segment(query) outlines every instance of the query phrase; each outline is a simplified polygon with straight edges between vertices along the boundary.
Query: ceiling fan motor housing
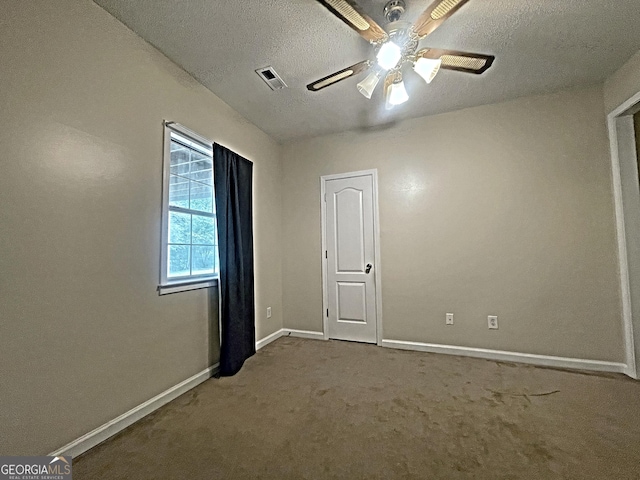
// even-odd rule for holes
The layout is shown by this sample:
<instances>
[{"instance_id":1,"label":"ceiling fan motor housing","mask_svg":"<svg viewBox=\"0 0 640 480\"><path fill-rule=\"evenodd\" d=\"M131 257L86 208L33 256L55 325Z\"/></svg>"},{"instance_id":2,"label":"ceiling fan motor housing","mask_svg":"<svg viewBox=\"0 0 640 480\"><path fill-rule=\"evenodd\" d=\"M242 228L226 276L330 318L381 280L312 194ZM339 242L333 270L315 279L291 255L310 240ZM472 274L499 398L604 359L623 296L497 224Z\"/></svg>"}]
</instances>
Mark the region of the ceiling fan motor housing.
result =
<instances>
[{"instance_id":1,"label":"ceiling fan motor housing","mask_svg":"<svg viewBox=\"0 0 640 480\"><path fill-rule=\"evenodd\" d=\"M391 23L399 20L405 11L405 4L404 0L390 0L386 5L384 9L384 14L387 21Z\"/></svg>"}]
</instances>

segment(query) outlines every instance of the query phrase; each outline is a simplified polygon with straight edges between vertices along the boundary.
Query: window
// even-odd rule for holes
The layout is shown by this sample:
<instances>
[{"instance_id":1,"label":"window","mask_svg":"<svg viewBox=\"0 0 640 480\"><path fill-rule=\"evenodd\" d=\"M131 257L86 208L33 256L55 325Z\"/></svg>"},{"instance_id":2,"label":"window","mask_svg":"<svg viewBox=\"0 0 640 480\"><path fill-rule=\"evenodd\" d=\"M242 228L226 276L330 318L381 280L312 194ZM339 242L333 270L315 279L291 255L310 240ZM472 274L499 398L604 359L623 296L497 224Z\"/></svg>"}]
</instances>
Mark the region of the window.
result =
<instances>
[{"instance_id":1,"label":"window","mask_svg":"<svg viewBox=\"0 0 640 480\"><path fill-rule=\"evenodd\" d=\"M165 128L165 141L163 191L163 218L161 274L159 292L161 294L207 287L215 285L218 274L218 255L213 178L213 163L211 142L175 123L166 123Z\"/></svg>"}]
</instances>

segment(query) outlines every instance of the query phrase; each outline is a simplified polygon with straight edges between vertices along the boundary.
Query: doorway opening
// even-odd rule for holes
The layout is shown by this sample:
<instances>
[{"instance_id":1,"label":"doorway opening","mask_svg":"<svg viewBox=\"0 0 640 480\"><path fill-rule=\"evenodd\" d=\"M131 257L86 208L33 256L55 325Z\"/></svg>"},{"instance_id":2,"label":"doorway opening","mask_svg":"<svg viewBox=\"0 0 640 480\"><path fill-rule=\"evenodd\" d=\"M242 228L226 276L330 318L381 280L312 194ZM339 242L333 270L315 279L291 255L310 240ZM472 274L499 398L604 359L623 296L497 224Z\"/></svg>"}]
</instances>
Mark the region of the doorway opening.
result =
<instances>
[{"instance_id":1,"label":"doorway opening","mask_svg":"<svg viewBox=\"0 0 640 480\"><path fill-rule=\"evenodd\" d=\"M609 114L607 119L610 143L616 223L624 331L625 336L626 374L637 379L640 372L640 166L640 91Z\"/></svg>"}]
</instances>

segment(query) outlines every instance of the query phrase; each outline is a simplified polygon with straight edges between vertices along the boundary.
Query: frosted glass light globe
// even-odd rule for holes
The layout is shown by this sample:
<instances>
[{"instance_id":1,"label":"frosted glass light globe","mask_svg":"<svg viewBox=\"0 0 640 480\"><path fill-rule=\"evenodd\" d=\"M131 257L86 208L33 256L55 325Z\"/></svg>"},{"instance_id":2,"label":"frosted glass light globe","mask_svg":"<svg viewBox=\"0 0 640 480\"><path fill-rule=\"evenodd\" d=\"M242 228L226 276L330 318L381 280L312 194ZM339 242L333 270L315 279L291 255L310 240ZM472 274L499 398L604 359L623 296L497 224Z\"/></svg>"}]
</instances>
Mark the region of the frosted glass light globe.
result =
<instances>
[{"instance_id":1,"label":"frosted glass light globe","mask_svg":"<svg viewBox=\"0 0 640 480\"><path fill-rule=\"evenodd\" d=\"M389 70L397 66L398 63L402 57L402 51L399 46L392 42L386 42L380 49L377 55L377 61L382 69Z\"/></svg>"}]
</instances>

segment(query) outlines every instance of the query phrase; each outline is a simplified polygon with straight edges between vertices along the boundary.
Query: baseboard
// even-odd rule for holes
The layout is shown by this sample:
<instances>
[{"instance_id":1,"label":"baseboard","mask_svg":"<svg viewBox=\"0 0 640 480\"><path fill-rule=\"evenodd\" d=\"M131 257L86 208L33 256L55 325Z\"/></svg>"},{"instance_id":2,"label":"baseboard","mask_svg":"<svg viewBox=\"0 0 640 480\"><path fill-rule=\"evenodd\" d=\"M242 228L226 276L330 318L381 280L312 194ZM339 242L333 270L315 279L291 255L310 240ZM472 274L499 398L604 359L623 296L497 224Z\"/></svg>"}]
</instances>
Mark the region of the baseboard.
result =
<instances>
[{"instance_id":1,"label":"baseboard","mask_svg":"<svg viewBox=\"0 0 640 480\"><path fill-rule=\"evenodd\" d=\"M285 336L289 336L301 338L315 339L320 340L324 340L324 336L323 332L300 330L283 328L279 330L256 342L256 350L260 349L271 343L281 337Z\"/></svg>"},{"instance_id":2,"label":"baseboard","mask_svg":"<svg viewBox=\"0 0 640 480\"><path fill-rule=\"evenodd\" d=\"M215 364L161 393L123 414L49 454L49 456L64 456L68 455L75 457L104 441L149 414L213 376L219 370L219 364Z\"/></svg>"},{"instance_id":3,"label":"baseboard","mask_svg":"<svg viewBox=\"0 0 640 480\"><path fill-rule=\"evenodd\" d=\"M523 363L541 366L606 372L627 373L627 365L620 363L582 359L531 354L487 349L446 345L382 339L382 346L390 348L419 351L444 354L473 357L497 361Z\"/></svg>"},{"instance_id":4,"label":"baseboard","mask_svg":"<svg viewBox=\"0 0 640 480\"><path fill-rule=\"evenodd\" d=\"M324 340L324 332L301 330L283 328L283 336L289 336L301 338L313 339L320 340Z\"/></svg>"},{"instance_id":5,"label":"baseboard","mask_svg":"<svg viewBox=\"0 0 640 480\"><path fill-rule=\"evenodd\" d=\"M270 343L285 335L283 329L281 329L256 342L256 350L259 350Z\"/></svg>"},{"instance_id":6,"label":"baseboard","mask_svg":"<svg viewBox=\"0 0 640 480\"><path fill-rule=\"evenodd\" d=\"M628 366L630 365L625 365L625 369L623 373L624 373L628 376L636 380L640 380L640 375L639 377L638 372L634 365Z\"/></svg>"}]
</instances>

